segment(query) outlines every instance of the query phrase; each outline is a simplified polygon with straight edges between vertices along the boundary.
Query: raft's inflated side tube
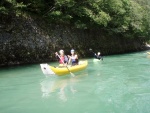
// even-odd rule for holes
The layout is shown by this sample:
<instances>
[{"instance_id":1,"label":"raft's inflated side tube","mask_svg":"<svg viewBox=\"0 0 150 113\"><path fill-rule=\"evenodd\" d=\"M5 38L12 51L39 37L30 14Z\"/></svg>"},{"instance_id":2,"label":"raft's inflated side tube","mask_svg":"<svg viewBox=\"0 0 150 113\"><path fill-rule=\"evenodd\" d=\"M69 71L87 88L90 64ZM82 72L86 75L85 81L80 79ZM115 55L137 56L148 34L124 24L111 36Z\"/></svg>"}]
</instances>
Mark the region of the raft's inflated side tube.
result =
<instances>
[{"instance_id":1,"label":"raft's inflated side tube","mask_svg":"<svg viewBox=\"0 0 150 113\"><path fill-rule=\"evenodd\" d=\"M150 52L147 52L148 55L150 55Z\"/></svg>"},{"instance_id":2,"label":"raft's inflated side tube","mask_svg":"<svg viewBox=\"0 0 150 113\"><path fill-rule=\"evenodd\" d=\"M42 74L49 75L54 75L55 74L50 68L48 64L40 64L42 72L44 73Z\"/></svg>"},{"instance_id":3,"label":"raft's inflated side tube","mask_svg":"<svg viewBox=\"0 0 150 113\"><path fill-rule=\"evenodd\" d=\"M52 66L50 66L51 69L56 75L61 76L63 75L69 74L71 71L73 74L74 72L80 71L86 68L88 64L88 61L81 61L79 62L79 65L75 65L75 66L67 66L67 67L57 67L56 68ZM67 68L68 67L68 69ZM68 70L69 69L69 70Z\"/></svg>"}]
</instances>

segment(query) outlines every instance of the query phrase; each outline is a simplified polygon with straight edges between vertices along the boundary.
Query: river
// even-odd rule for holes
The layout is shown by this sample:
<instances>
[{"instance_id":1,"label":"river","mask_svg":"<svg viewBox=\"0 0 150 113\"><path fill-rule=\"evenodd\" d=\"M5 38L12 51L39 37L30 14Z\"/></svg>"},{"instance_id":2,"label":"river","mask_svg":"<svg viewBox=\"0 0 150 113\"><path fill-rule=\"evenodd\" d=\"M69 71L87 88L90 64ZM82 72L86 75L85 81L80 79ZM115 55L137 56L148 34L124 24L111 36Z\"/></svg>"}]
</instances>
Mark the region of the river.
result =
<instances>
[{"instance_id":1,"label":"river","mask_svg":"<svg viewBox=\"0 0 150 113\"><path fill-rule=\"evenodd\" d=\"M69 74L65 76L61 77L53 76L45 76L42 72L39 64L19 66L0 68L0 113L150 113L150 108L149 110L150 102L150 56L147 55L146 52L140 52L136 53L118 55L106 56L103 61L97 62L93 62L93 59L87 59L89 64L87 68L83 71L74 73L76 77L71 77ZM58 64L54 62L49 64L55 66Z\"/></svg>"}]
</instances>

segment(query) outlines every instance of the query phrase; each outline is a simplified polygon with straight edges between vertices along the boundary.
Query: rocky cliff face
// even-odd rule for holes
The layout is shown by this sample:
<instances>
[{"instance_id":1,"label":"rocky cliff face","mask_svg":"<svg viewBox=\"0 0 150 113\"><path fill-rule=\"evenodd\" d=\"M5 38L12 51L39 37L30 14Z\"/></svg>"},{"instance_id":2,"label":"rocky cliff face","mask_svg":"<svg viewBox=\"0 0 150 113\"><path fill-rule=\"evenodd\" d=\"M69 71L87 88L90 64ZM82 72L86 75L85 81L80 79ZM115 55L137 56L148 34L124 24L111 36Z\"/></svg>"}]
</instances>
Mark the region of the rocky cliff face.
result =
<instances>
[{"instance_id":1,"label":"rocky cliff face","mask_svg":"<svg viewBox=\"0 0 150 113\"><path fill-rule=\"evenodd\" d=\"M64 49L66 52L66 54L69 54L70 49L74 48L78 53L80 57L86 57L90 55L89 48L91 48L95 51L100 51L104 55L112 54L129 52L142 50L144 48L142 48L144 44L144 40L134 39L126 39L121 36L108 34L107 31L103 31L102 29L93 29L89 30L77 29L67 25L53 24L45 21L39 18L35 18L29 17L28 18L22 17L8 16L6 17L1 17L0 26L0 66L4 65L21 64L25 63L46 62L51 61L55 59L55 57L54 53L60 49Z\"/></svg>"}]
</instances>

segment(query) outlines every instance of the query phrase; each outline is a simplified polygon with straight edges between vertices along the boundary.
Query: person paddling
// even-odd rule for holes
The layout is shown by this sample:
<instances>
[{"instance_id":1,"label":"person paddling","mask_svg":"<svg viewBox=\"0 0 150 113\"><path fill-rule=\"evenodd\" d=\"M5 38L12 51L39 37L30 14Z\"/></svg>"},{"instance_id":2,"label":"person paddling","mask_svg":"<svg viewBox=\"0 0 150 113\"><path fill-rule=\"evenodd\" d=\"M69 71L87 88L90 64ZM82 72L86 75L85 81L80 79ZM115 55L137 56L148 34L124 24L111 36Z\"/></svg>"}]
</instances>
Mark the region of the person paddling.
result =
<instances>
[{"instance_id":1,"label":"person paddling","mask_svg":"<svg viewBox=\"0 0 150 113\"><path fill-rule=\"evenodd\" d=\"M64 64L67 65L68 61L68 57L64 54L64 50L60 50L58 55L58 52L55 53L56 57L60 60L59 61L60 66L64 66ZM60 55L59 56L59 54L60 54Z\"/></svg>"},{"instance_id":2,"label":"person paddling","mask_svg":"<svg viewBox=\"0 0 150 113\"><path fill-rule=\"evenodd\" d=\"M68 65L71 61L72 65L72 66L77 65L78 65L78 55L76 54L74 49L72 49L71 52L71 56L68 55L69 59L69 62Z\"/></svg>"},{"instance_id":3,"label":"person paddling","mask_svg":"<svg viewBox=\"0 0 150 113\"><path fill-rule=\"evenodd\" d=\"M94 56L95 58L100 60L101 58L103 61L103 57L102 57L100 52L99 52L96 54L95 52Z\"/></svg>"}]
</instances>

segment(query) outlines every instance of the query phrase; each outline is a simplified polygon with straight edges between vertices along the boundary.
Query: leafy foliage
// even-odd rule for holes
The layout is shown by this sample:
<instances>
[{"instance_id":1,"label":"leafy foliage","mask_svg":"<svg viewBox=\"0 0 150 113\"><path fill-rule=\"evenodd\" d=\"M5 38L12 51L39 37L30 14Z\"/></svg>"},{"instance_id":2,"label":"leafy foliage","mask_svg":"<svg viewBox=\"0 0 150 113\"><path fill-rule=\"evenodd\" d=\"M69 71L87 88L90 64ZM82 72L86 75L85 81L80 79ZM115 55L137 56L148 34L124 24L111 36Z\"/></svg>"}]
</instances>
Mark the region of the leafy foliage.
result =
<instances>
[{"instance_id":1,"label":"leafy foliage","mask_svg":"<svg viewBox=\"0 0 150 113\"><path fill-rule=\"evenodd\" d=\"M113 35L115 33L120 34L124 37L132 38L141 36L139 37L149 38L150 34L150 1L148 0L1 0L0 5L0 14L8 15L15 14L18 16L22 13L24 12L29 13L36 14L44 18L49 20L49 22L59 23L64 24L70 24L78 28L86 29L97 28L101 28L106 30L111 34Z\"/></svg>"}]
</instances>

